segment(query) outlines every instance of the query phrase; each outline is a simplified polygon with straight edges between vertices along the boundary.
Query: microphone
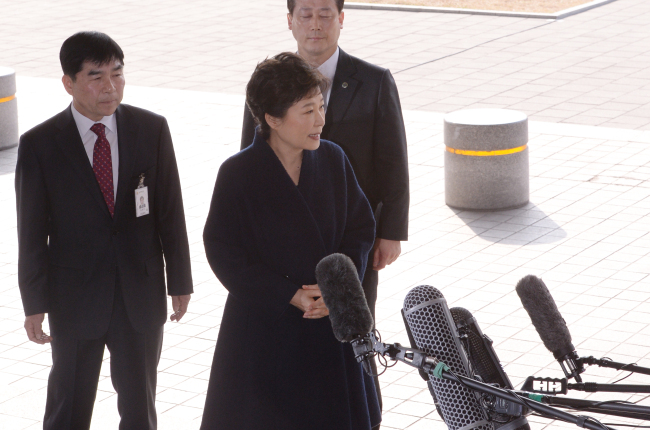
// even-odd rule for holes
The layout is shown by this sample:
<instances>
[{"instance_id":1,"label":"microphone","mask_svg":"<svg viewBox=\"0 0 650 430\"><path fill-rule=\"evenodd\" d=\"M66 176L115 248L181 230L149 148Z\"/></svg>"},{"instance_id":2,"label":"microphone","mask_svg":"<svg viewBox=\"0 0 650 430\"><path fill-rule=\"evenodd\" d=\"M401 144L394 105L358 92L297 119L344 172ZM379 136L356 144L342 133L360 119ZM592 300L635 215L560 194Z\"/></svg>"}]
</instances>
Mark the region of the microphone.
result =
<instances>
[{"instance_id":1,"label":"microphone","mask_svg":"<svg viewBox=\"0 0 650 430\"><path fill-rule=\"evenodd\" d=\"M552 352L568 379L574 377L578 383L583 381L579 375L584 371L584 365L578 356L572 343L572 339L565 321L562 317L548 289L542 280L533 275L528 275L520 280L516 287L516 291L536 330L547 349Z\"/></svg>"},{"instance_id":2,"label":"microphone","mask_svg":"<svg viewBox=\"0 0 650 430\"><path fill-rule=\"evenodd\" d=\"M450 311L473 373L485 383L505 389L514 389L511 382L503 369L492 345L493 341L482 332L475 317L466 309L459 307L453 307ZM508 429L531 430L527 420L523 415L527 412L521 404L504 401L495 401L495 412L501 415L493 421L496 429L503 430Z\"/></svg>"},{"instance_id":3,"label":"microphone","mask_svg":"<svg viewBox=\"0 0 650 430\"><path fill-rule=\"evenodd\" d=\"M323 300L329 311L329 315L334 335L339 342L350 342L373 331L374 322L364 294L355 264L347 255L335 253L323 258L317 265L315 274L322 296Z\"/></svg>"},{"instance_id":4,"label":"microphone","mask_svg":"<svg viewBox=\"0 0 650 430\"><path fill-rule=\"evenodd\" d=\"M451 314L468 358L470 364L475 374L479 376L483 382L490 384L496 384L501 388L513 389L512 384L500 364L500 362L492 345L493 341L481 331L476 320L469 310L459 307L455 307L450 309Z\"/></svg>"},{"instance_id":5,"label":"microphone","mask_svg":"<svg viewBox=\"0 0 650 430\"><path fill-rule=\"evenodd\" d=\"M423 285L411 289L405 299L403 307L404 317L411 332L417 348L447 364L454 374L466 377L470 375L468 362L457 335L455 326L445 299L441 292L432 286ZM430 378L431 383L437 404L442 412L442 418L450 430L466 429L487 430L494 430L494 424L490 422L486 412L479 402L478 397L466 386L446 379Z\"/></svg>"},{"instance_id":6,"label":"microphone","mask_svg":"<svg viewBox=\"0 0 650 430\"><path fill-rule=\"evenodd\" d=\"M377 340L373 333L373 323L354 264L349 258L341 254L333 254L321 260L317 266L316 275L324 302L328 307L335 337L342 342L351 342L357 361L364 361L364 369L369 373L365 360L371 352L377 352L394 360L399 360L428 373L443 414L443 419L450 430L494 430L495 427L481 401L486 402L492 397L525 404L535 411L594 430L599 430L606 427L588 421L589 417L576 417L536 402L529 402L515 394L478 382L469 377L469 366L444 297L438 290L430 286L418 286L408 293L403 306L404 317L417 345L422 351L403 347L398 344L384 344ZM501 430L526 430L515 420L497 428ZM486 394L474 394L469 387Z\"/></svg>"}]
</instances>

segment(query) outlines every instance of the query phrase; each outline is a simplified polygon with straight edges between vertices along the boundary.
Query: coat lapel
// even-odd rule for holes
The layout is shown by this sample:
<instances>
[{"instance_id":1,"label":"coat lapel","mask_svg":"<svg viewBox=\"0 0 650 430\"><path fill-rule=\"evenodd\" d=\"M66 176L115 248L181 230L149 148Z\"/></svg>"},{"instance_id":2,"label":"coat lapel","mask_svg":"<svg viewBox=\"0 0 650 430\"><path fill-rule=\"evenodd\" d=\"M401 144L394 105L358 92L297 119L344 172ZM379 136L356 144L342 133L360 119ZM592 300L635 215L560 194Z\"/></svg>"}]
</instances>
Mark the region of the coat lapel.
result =
<instances>
[{"instance_id":1,"label":"coat lapel","mask_svg":"<svg viewBox=\"0 0 650 430\"><path fill-rule=\"evenodd\" d=\"M324 127L323 134L324 138L328 138L335 130L337 126L344 118L361 82L353 77L357 71L356 67L347 53L340 49L339 58L336 71L332 85L332 88L326 114L326 123Z\"/></svg>"},{"instance_id":2,"label":"coat lapel","mask_svg":"<svg viewBox=\"0 0 650 430\"><path fill-rule=\"evenodd\" d=\"M254 182L256 190L255 194L262 196L262 206L272 206L276 209L268 211L266 218L267 228L263 228L267 235L279 238L281 236L291 242L290 237L296 238L295 245L301 244L301 249L294 249L297 258L310 261L315 264L322 258L327 255L326 248L320 230L308 204L300 191L310 189L310 171L311 155L309 151L304 154L302 171L300 177L299 187L295 185L273 151L260 135L256 134L252 149L255 151L257 160L256 172Z\"/></svg>"},{"instance_id":3,"label":"coat lapel","mask_svg":"<svg viewBox=\"0 0 650 430\"><path fill-rule=\"evenodd\" d=\"M110 218L110 214L98 184L93 170L87 154L85 150L76 124L72 115L71 108L69 107L59 114L59 118L56 124L60 131L55 138L56 143L64 154L68 159L75 170L79 175L80 179L92 195L94 199L101 207L106 216Z\"/></svg>"},{"instance_id":4,"label":"coat lapel","mask_svg":"<svg viewBox=\"0 0 650 430\"><path fill-rule=\"evenodd\" d=\"M129 189L129 183L132 175L135 162L138 139L138 131L139 127L131 112L120 104L116 112L116 117L118 133L119 165L119 169L117 189L115 204L115 213L114 218L121 218L125 205L125 200L131 197L132 190Z\"/></svg>"}]
</instances>

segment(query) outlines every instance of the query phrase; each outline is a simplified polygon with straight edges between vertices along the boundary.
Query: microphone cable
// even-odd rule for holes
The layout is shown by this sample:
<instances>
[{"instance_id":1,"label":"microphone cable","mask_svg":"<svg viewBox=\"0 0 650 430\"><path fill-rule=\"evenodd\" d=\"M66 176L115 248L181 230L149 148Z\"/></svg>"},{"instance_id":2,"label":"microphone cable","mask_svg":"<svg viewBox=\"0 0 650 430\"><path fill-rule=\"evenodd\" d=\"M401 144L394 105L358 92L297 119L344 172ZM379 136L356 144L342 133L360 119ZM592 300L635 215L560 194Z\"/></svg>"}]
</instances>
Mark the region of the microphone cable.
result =
<instances>
[{"instance_id":1,"label":"microphone cable","mask_svg":"<svg viewBox=\"0 0 650 430\"><path fill-rule=\"evenodd\" d=\"M468 364L470 369L470 373L476 376L477 370L474 368L473 363L477 362L474 357L472 344L469 339L469 335L464 336L459 336L459 339L465 350L468 358ZM481 378L481 382L484 382Z\"/></svg>"},{"instance_id":2,"label":"microphone cable","mask_svg":"<svg viewBox=\"0 0 650 430\"><path fill-rule=\"evenodd\" d=\"M622 404L635 405L644 400L650 397L649 395L635 402L632 402L620 400L611 400L594 403L588 407L597 407L602 405L613 404ZM650 426L645 426L629 424L619 423L602 423L603 425L610 426L630 427L639 428L650 428ZM575 411L577 412L584 411L587 407L582 408L578 407L571 407L563 405L555 405L555 406L563 409ZM538 414L534 413L540 416L542 416ZM640 419L639 417L635 419Z\"/></svg>"},{"instance_id":3,"label":"microphone cable","mask_svg":"<svg viewBox=\"0 0 650 430\"><path fill-rule=\"evenodd\" d=\"M615 370L621 371L625 371L626 369L625 368L629 366L635 366L638 364L636 363L628 363ZM624 380L628 378L634 373L636 373L634 371L630 371L628 375L612 383L615 384ZM607 357L602 357L601 360L613 361L611 358Z\"/></svg>"},{"instance_id":4,"label":"microphone cable","mask_svg":"<svg viewBox=\"0 0 650 430\"><path fill-rule=\"evenodd\" d=\"M376 351L372 351L372 352L368 354L368 359L372 358L376 358L378 363L383 369L382 371L376 374L372 374L372 372L368 372L368 375L372 377L378 377L384 374L388 368L394 367L398 362L396 361L389 365L387 358L380 354ZM372 332L379 343L382 343L381 335L375 327Z\"/></svg>"},{"instance_id":5,"label":"microphone cable","mask_svg":"<svg viewBox=\"0 0 650 430\"><path fill-rule=\"evenodd\" d=\"M579 416L584 419L584 422L592 422L600 427L605 430L614 430L611 428L606 427L608 426L615 425L617 426L621 424L603 423L595 418L590 416L582 415L584 416ZM554 417L541 414L537 412L533 412L531 415L553 420L565 422L572 424L576 424L569 421ZM629 425L632 427L645 428L645 427L633 425ZM584 428L584 424L582 427Z\"/></svg>"}]
</instances>

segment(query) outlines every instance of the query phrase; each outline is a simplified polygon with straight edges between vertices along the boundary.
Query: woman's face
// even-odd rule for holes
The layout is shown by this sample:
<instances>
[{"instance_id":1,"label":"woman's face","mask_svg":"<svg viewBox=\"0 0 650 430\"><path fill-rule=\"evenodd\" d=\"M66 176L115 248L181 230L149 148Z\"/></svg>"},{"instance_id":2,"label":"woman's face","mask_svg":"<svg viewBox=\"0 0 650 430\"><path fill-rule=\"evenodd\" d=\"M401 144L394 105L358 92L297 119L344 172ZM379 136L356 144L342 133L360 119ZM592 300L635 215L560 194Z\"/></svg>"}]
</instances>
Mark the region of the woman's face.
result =
<instances>
[{"instance_id":1,"label":"woman's face","mask_svg":"<svg viewBox=\"0 0 650 430\"><path fill-rule=\"evenodd\" d=\"M286 114L283 118L276 118L266 114L266 119L271 128L271 140L277 140L281 143L295 149L310 150L314 150L318 148L320 144L320 137L325 121L325 114L324 110L323 97L320 91L312 96L308 96L297 102L289 108Z\"/></svg>"}]
</instances>

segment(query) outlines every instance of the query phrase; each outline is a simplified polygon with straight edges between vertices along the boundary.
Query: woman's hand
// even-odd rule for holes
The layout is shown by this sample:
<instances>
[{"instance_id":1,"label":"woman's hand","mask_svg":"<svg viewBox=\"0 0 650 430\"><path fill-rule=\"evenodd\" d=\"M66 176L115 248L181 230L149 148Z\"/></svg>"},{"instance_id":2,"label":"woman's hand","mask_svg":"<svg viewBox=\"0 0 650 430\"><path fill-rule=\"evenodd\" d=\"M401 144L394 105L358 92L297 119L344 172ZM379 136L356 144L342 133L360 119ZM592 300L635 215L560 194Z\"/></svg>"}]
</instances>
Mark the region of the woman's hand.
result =
<instances>
[{"instance_id":1,"label":"woman's hand","mask_svg":"<svg viewBox=\"0 0 650 430\"><path fill-rule=\"evenodd\" d=\"M314 319L318 319L323 317L329 315L329 311L323 301L320 290L317 284L313 285L304 285L302 289L297 291L290 303L304 312L303 318Z\"/></svg>"}]
</instances>

